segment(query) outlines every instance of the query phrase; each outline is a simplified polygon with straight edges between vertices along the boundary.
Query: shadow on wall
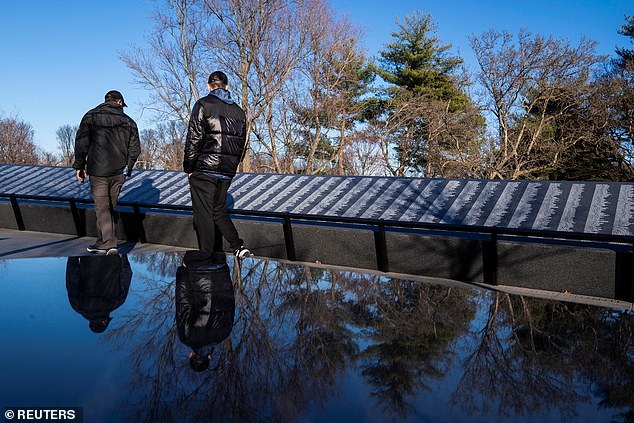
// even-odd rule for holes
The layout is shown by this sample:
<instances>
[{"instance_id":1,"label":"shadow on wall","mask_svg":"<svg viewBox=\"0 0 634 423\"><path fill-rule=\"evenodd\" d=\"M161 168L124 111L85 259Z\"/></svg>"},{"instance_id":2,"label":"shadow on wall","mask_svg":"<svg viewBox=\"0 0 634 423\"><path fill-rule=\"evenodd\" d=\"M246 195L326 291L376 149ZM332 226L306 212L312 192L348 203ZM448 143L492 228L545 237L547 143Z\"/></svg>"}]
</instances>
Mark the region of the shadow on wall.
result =
<instances>
[{"instance_id":1,"label":"shadow on wall","mask_svg":"<svg viewBox=\"0 0 634 423\"><path fill-rule=\"evenodd\" d=\"M442 237L435 237L393 233L387 233L387 245L389 268L392 272L431 276L469 282L482 280L482 243L478 240Z\"/></svg>"},{"instance_id":2,"label":"shadow on wall","mask_svg":"<svg viewBox=\"0 0 634 423\"><path fill-rule=\"evenodd\" d=\"M159 203L160 197L160 190L155 186L153 178L144 178L140 185L136 186L128 191L126 191L124 195L120 197L119 202L133 203L154 205ZM145 213L139 209L139 214L136 211L130 215L126 214L120 215L122 220L125 237L128 241L135 241L147 242L147 237L144 228Z\"/></svg>"},{"instance_id":3,"label":"shadow on wall","mask_svg":"<svg viewBox=\"0 0 634 423\"><path fill-rule=\"evenodd\" d=\"M119 201L124 202L147 204L157 204L160 199L160 190L154 186L154 180L151 178L144 178L140 185L136 186L128 191L126 191L124 195L120 197Z\"/></svg>"}]
</instances>

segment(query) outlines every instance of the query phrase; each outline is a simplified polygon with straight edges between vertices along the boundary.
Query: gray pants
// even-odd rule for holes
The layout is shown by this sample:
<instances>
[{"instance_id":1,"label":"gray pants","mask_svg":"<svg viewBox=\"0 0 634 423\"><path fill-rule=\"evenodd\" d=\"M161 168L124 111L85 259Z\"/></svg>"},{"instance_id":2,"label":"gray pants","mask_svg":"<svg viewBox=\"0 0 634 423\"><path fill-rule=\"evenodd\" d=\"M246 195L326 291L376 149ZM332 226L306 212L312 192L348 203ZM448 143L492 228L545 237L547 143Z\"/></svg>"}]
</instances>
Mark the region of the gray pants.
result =
<instances>
[{"instance_id":1,"label":"gray pants","mask_svg":"<svg viewBox=\"0 0 634 423\"><path fill-rule=\"evenodd\" d=\"M90 185L95 208L97 232L98 237L95 244L96 248L102 249L117 248L117 239L115 229L114 209L116 205L120 191L125 180L125 176L121 173L120 175L105 177L93 176L89 176Z\"/></svg>"}]
</instances>

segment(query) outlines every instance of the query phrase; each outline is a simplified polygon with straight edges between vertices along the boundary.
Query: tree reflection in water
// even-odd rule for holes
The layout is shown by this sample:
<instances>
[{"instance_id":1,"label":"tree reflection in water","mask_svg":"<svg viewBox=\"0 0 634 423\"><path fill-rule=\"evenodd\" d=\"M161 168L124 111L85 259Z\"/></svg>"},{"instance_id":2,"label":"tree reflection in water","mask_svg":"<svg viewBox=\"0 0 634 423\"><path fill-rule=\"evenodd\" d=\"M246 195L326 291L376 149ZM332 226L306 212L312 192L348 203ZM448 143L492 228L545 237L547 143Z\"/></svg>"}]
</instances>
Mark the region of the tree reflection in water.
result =
<instances>
[{"instance_id":1,"label":"tree reflection in water","mask_svg":"<svg viewBox=\"0 0 634 423\"><path fill-rule=\"evenodd\" d=\"M365 326L371 343L357 358L365 376L384 414L404 419L413 407L407 402L423 392L430 392L439 380L443 380L452 359L455 341L467 328L475 313L475 303L469 298L475 294L470 291L423 284L411 281L388 280L367 288L374 294L365 297L359 302L367 315Z\"/></svg>"},{"instance_id":2,"label":"tree reflection in water","mask_svg":"<svg viewBox=\"0 0 634 423\"><path fill-rule=\"evenodd\" d=\"M632 313L418 282L255 259L244 260L240 278L235 277L236 315L231 335L216 348L210 371L194 373L185 360L188 349L178 341L174 320L174 275L183 253L132 257L138 263L144 263L154 275L135 280L136 309L129 311L126 323L112 330L107 337L113 344L130 347L134 390L129 406L134 421L225 421L248 422L301 421L307 413L341 396L340 387L348 372L357 372L368 387L374 407L383 417L377 420L405 420L415 409L417 399L448 379L450 367L462 374L455 386L452 405L469 414L492 415L511 420L514 415L536 415L559 409L563 417L574 416L576 403L591 400L590 385L603 400L602 406L624 410L617 421L631 421L634 408Z\"/></svg>"},{"instance_id":3,"label":"tree reflection in water","mask_svg":"<svg viewBox=\"0 0 634 423\"><path fill-rule=\"evenodd\" d=\"M600 406L626 410L614 416L614 421L634 422L634 347L632 342L634 333L634 316L631 311L606 309L577 304L528 298L499 293L493 293L484 297L482 307L487 312L485 325L471 333L468 353L464 358L462 379L454 395L454 403L459 404L469 413L483 414L493 412L504 418L510 418L516 415L537 415L549 409L559 410L562 419L575 417L578 403L590 403L594 394L601 399ZM497 405L497 410L492 410L490 405Z\"/></svg>"}]
</instances>

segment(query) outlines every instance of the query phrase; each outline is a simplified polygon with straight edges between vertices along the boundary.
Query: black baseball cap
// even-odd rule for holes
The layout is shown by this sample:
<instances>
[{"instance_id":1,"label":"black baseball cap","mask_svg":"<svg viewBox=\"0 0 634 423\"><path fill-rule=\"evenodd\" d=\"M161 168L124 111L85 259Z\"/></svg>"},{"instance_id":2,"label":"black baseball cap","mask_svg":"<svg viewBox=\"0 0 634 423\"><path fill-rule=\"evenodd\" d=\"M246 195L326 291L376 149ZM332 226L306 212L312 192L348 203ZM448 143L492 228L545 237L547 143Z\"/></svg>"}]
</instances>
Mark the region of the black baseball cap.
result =
<instances>
[{"instance_id":1,"label":"black baseball cap","mask_svg":"<svg viewBox=\"0 0 634 423\"><path fill-rule=\"evenodd\" d=\"M123 104L122 103L123 107L127 107L127 104L126 104L122 95L119 91L115 90L112 90L105 94L105 101L114 100L121 100Z\"/></svg>"},{"instance_id":2,"label":"black baseball cap","mask_svg":"<svg viewBox=\"0 0 634 423\"><path fill-rule=\"evenodd\" d=\"M220 71L215 71L209 75L208 82L210 84L219 83L224 85L228 85L228 80L227 76L224 72Z\"/></svg>"}]
</instances>

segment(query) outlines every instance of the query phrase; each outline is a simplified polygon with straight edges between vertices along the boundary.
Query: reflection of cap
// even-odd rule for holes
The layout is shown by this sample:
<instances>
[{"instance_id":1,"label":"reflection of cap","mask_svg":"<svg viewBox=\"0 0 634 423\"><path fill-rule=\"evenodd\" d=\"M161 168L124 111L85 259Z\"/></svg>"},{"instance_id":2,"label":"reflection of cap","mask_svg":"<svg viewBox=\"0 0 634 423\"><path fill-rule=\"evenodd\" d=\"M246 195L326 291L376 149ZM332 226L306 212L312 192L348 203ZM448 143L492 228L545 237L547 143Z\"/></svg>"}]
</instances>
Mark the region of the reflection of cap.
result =
<instances>
[{"instance_id":1,"label":"reflection of cap","mask_svg":"<svg viewBox=\"0 0 634 423\"><path fill-rule=\"evenodd\" d=\"M200 356L201 356L205 357L209 355L213 355L213 354L215 347L212 345L206 345L200 348L194 348L193 351Z\"/></svg>"},{"instance_id":2,"label":"reflection of cap","mask_svg":"<svg viewBox=\"0 0 634 423\"><path fill-rule=\"evenodd\" d=\"M114 100L121 100L123 104L122 105L127 108L127 104L126 104L122 95L119 91L115 90L112 90L105 94L105 101Z\"/></svg>"},{"instance_id":3,"label":"reflection of cap","mask_svg":"<svg viewBox=\"0 0 634 423\"><path fill-rule=\"evenodd\" d=\"M100 333L104 332L107 328L111 319L113 319L110 317L106 317L108 318L100 319L90 320L89 325L90 330L95 333Z\"/></svg>"}]
</instances>

